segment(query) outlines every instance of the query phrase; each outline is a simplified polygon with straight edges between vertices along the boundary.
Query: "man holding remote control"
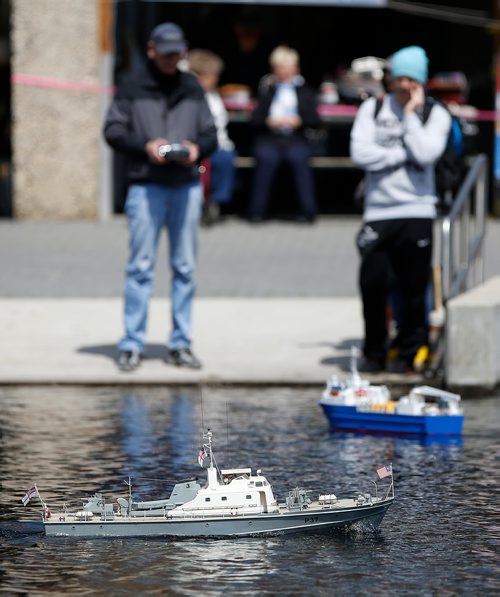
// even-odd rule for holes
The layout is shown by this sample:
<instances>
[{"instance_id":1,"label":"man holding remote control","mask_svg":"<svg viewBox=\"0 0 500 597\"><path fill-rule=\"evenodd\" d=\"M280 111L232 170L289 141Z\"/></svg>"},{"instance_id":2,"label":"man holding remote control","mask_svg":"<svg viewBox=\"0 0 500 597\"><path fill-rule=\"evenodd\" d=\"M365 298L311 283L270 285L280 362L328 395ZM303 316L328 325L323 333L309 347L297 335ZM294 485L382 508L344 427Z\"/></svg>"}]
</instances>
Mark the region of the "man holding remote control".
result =
<instances>
[{"instance_id":1,"label":"man holding remote control","mask_svg":"<svg viewBox=\"0 0 500 597\"><path fill-rule=\"evenodd\" d=\"M192 302L194 297L198 231L203 199L199 173L199 161L212 153L217 147L216 129L202 89L194 75L179 70L178 65L188 49L182 30L175 23L162 23L151 32L147 48L148 63L124 79L108 112L103 132L109 145L127 156L127 172L129 184L125 206L130 238L124 295L124 335L119 343L118 367L123 371L134 371L140 364L144 352L149 301L153 288L154 272L158 243L163 226L168 229L170 262L172 274L172 330L167 341L166 362L198 370L202 365L191 350L192 320Z\"/></svg>"}]
</instances>

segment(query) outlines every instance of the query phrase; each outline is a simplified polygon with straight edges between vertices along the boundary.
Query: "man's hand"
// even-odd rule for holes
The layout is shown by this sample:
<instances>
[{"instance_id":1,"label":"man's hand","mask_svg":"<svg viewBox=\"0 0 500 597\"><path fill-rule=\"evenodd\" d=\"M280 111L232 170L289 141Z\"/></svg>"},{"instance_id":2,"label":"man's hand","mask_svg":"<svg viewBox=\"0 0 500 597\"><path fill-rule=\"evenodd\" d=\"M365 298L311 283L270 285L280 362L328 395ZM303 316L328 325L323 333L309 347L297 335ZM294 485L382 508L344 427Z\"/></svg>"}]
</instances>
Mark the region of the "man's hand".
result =
<instances>
[{"instance_id":1,"label":"man's hand","mask_svg":"<svg viewBox=\"0 0 500 597\"><path fill-rule=\"evenodd\" d=\"M176 163L187 166L192 164L198 161L200 154L200 150L198 145L189 141L185 140L181 144L189 149L189 156L181 160L177 160Z\"/></svg>"},{"instance_id":2,"label":"man's hand","mask_svg":"<svg viewBox=\"0 0 500 597\"><path fill-rule=\"evenodd\" d=\"M301 126L303 120L298 116L290 116L288 117L274 118L268 117L266 121L267 125L271 128L284 128L295 129Z\"/></svg>"},{"instance_id":3,"label":"man's hand","mask_svg":"<svg viewBox=\"0 0 500 597\"><path fill-rule=\"evenodd\" d=\"M144 145L144 149L147 155L149 161L153 164L159 165L169 163L168 159L159 155L159 147L169 143L167 139L161 138L157 139L151 140Z\"/></svg>"},{"instance_id":4,"label":"man's hand","mask_svg":"<svg viewBox=\"0 0 500 597\"><path fill-rule=\"evenodd\" d=\"M409 101L405 104L404 108L404 112L407 114L411 112L414 112L425 104L425 95L423 87L420 83L414 82L409 91L410 93L410 97Z\"/></svg>"}]
</instances>

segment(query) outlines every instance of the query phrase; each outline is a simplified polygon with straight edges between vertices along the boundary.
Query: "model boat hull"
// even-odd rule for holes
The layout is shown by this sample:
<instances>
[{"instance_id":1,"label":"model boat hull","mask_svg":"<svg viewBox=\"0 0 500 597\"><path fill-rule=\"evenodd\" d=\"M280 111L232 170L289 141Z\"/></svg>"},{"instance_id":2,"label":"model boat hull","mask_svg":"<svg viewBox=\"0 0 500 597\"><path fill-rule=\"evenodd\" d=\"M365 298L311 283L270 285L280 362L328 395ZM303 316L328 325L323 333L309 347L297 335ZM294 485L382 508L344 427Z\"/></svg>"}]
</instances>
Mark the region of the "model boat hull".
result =
<instances>
[{"instance_id":1,"label":"model boat hull","mask_svg":"<svg viewBox=\"0 0 500 597\"><path fill-rule=\"evenodd\" d=\"M393 498L387 498L376 503L348 508L311 509L290 513L230 516L218 517L176 518L158 517L154 519L140 520L116 516L114 520L72 521L44 520L45 533L49 536L91 537L229 537L284 534L303 532L321 532L353 525L359 522L366 524L375 529L379 526L387 510L392 503Z\"/></svg>"},{"instance_id":2,"label":"model boat hull","mask_svg":"<svg viewBox=\"0 0 500 597\"><path fill-rule=\"evenodd\" d=\"M356 432L405 434L414 435L458 435L462 433L463 415L403 415L377 412L361 411L354 406L342 406L320 403L332 429Z\"/></svg>"}]
</instances>

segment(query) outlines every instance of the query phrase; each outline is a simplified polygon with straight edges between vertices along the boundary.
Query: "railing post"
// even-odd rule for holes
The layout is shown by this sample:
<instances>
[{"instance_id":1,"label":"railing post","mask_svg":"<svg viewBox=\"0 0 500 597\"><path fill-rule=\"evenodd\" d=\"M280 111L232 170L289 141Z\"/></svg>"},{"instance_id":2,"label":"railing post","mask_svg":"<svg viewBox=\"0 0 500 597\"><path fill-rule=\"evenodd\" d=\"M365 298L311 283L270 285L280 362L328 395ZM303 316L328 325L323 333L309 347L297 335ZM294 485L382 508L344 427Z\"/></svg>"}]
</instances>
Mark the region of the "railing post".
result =
<instances>
[{"instance_id":1,"label":"railing post","mask_svg":"<svg viewBox=\"0 0 500 597\"><path fill-rule=\"evenodd\" d=\"M443 218L441 230L441 258L443 293L444 302L462 292L477 282L477 268L481 266L481 281L484 280L484 271L483 248L485 232L486 192L487 160L485 155L477 155L457 195L448 215Z\"/></svg>"},{"instance_id":2,"label":"railing post","mask_svg":"<svg viewBox=\"0 0 500 597\"><path fill-rule=\"evenodd\" d=\"M451 281L451 265L450 261L451 257L451 227L449 218L445 217L442 221L441 230L441 256L442 278L442 283L443 301L445 304L450 295Z\"/></svg>"},{"instance_id":3,"label":"railing post","mask_svg":"<svg viewBox=\"0 0 500 597\"><path fill-rule=\"evenodd\" d=\"M477 227L476 233L477 232L483 240L486 234L486 210L487 188L487 183L488 161L485 155L482 169L477 181L476 190L476 205L477 219L476 223ZM482 242L478 258L480 273L480 283L484 281L485 274L484 267L484 247ZM477 278L476 278L474 283L478 283Z\"/></svg>"}]
</instances>

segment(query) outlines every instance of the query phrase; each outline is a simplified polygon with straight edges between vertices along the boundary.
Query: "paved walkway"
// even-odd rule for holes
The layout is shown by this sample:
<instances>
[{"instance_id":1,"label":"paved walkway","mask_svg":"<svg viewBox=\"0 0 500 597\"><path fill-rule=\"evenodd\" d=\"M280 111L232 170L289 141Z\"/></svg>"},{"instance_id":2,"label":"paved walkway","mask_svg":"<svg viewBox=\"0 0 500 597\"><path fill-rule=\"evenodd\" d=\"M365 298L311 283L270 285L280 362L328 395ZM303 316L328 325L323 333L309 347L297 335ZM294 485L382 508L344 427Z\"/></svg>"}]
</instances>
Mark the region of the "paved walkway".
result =
<instances>
[{"instance_id":1,"label":"paved walkway","mask_svg":"<svg viewBox=\"0 0 500 597\"><path fill-rule=\"evenodd\" d=\"M0 364L0 383L157 384L186 383L243 383L322 384L333 372L342 375L348 368L350 347L361 343L362 329L361 309L356 286L358 261L353 240L360 221L357 217L324 217L315 226L273 221L256 227L234 218L201 232L198 296L195 305L194 349L205 364L201 371L189 371L169 366L162 361L169 323L168 276L165 264L166 242L164 237L159 254L155 297L152 302L148 331L147 358L139 370L130 374L118 372L114 363L116 342L121 333L121 292L128 237L123 217L107 223L75 222L0 222L0 324L3 334ZM491 220L487 240L485 268L487 278L500 273L499 251L500 223ZM413 375L403 381L413 384L417 378ZM402 382L397 376L382 381Z\"/></svg>"}]
</instances>

